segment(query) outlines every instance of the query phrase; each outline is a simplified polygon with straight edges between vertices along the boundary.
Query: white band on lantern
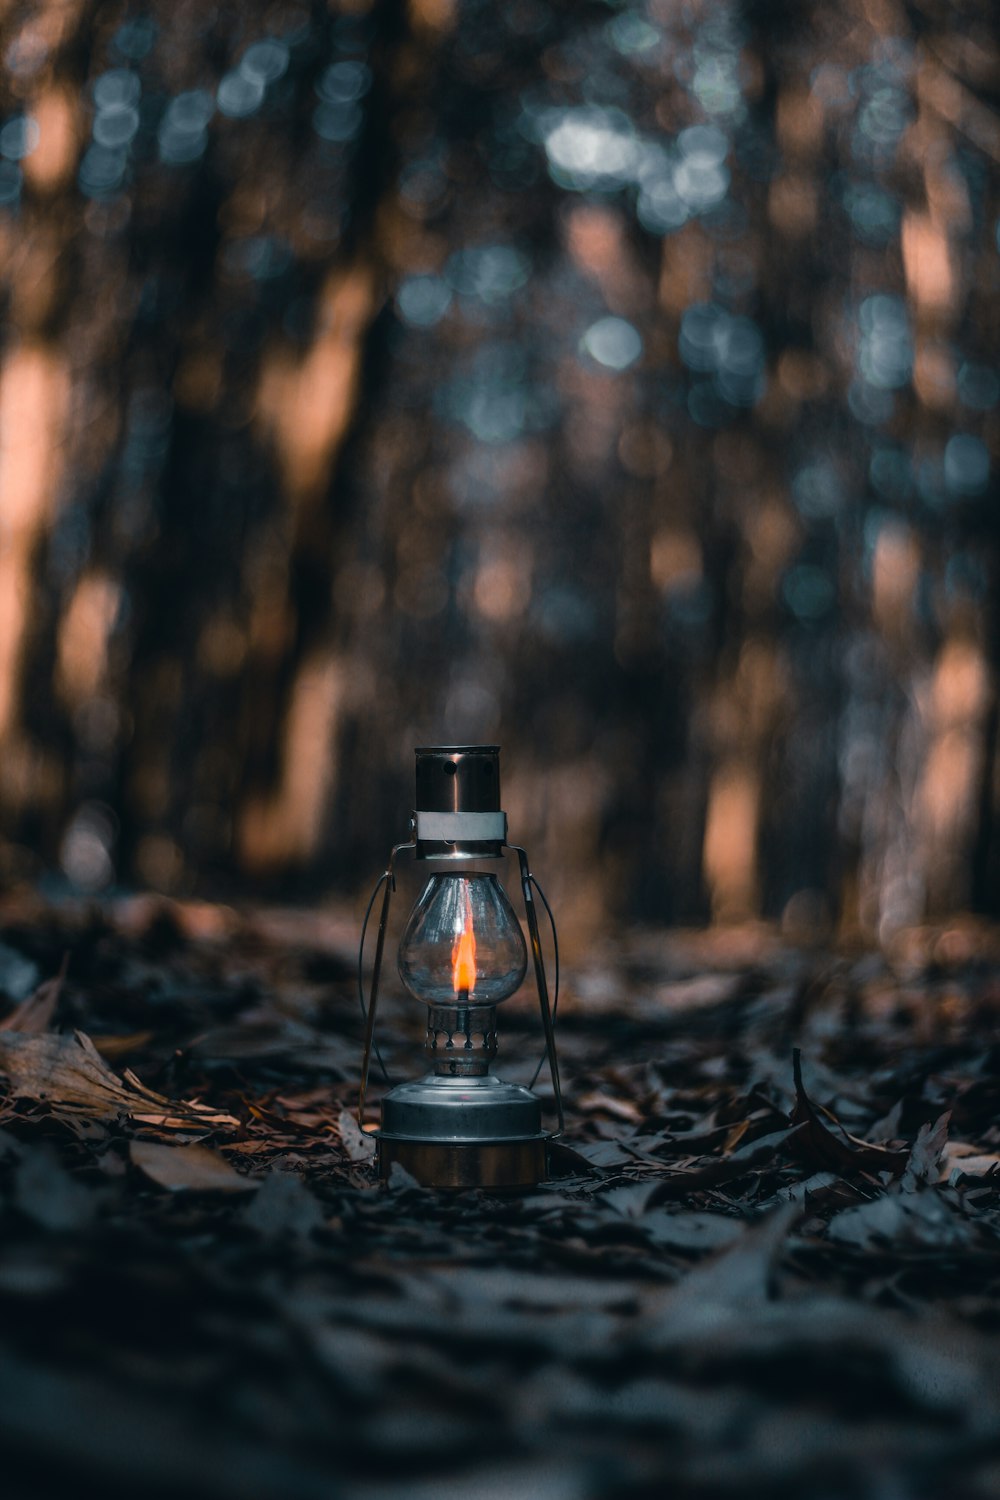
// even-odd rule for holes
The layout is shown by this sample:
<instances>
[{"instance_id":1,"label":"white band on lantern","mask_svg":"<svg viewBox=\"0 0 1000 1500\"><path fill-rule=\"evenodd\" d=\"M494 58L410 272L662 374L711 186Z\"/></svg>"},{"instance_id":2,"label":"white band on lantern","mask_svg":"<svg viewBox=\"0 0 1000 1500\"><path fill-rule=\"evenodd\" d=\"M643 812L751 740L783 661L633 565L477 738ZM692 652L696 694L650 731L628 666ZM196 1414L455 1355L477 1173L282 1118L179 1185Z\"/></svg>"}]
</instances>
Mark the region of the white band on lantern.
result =
<instances>
[{"instance_id":1,"label":"white band on lantern","mask_svg":"<svg viewBox=\"0 0 1000 1500\"><path fill-rule=\"evenodd\" d=\"M504 811L478 812L442 812L417 810L414 815L416 840L420 841L458 843L506 842L507 820Z\"/></svg>"}]
</instances>

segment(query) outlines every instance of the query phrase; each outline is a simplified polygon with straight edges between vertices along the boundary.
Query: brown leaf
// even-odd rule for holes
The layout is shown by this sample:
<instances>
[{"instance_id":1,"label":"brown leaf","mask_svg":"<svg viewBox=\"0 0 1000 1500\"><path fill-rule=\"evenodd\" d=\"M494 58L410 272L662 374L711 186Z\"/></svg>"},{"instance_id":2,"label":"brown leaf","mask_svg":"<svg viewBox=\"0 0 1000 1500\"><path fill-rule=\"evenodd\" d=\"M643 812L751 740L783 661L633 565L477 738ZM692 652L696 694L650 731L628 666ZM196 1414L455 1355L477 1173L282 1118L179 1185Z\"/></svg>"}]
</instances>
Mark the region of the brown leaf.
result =
<instances>
[{"instance_id":1,"label":"brown leaf","mask_svg":"<svg viewBox=\"0 0 1000 1500\"><path fill-rule=\"evenodd\" d=\"M898 1177L904 1170L909 1158L909 1150L897 1150L870 1144L847 1132L831 1111L813 1104L806 1094L802 1080L800 1051L793 1049L793 1065L796 1100L791 1118L794 1123L805 1127L797 1136L793 1149L802 1156L823 1166L840 1172L861 1170L875 1173L887 1171Z\"/></svg>"},{"instance_id":2,"label":"brown leaf","mask_svg":"<svg viewBox=\"0 0 1000 1500\"><path fill-rule=\"evenodd\" d=\"M939 1183L954 1181L963 1177L996 1177L1000 1180L1000 1154L992 1153L981 1153L977 1147L968 1143L951 1141L944 1144L940 1162L940 1169L937 1179Z\"/></svg>"},{"instance_id":3,"label":"brown leaf","mask_svg":"<svg viewBox=\"0 0 1000 1500\"><path fill-rule=\"evenodd\" d=\"M649 1200L650 1207L691 1191L737 1180L750 1172L770 1164L803 1130L802 1125L794 1125L783 1130L753 1141L725 1157L709 1158L690 1166L674 1167L657 1186Z\"/></svg>"},{"instance_id":4,"label":"brown leaf","mask_svg":"<svg viewBox=\"0 0 1000 1500\"><path fill-rule=\"evenodd\" d=\"M129 1144L129 1154L133 1163L155 1182L170 1191L213 1191L235 1193L255 1191L259 1184L239 1174L219 1153L199 1143L176 1146L141 1140L132 1140Z\"/></svg>"},{"instance_id":5,"label":"brown leaf","mask_svg":"<svg viewBox=\"0 0 1000 1500\"><path fill-rule=\"evenodd\" d=\"M97 1052L90 1038L80 1031L69 1035L44 1034L36 1036L10 1031L0 1036L0 1071L9 1079L11 1097L32 1099L49 1104L56 1114L79 1115L99 1119L111 1119L123 1115L150 1126L171 1129L237 1127L239 1122L234 1116L191 1101L172 1101L146 1088L130 1071L120 1078L110 1070Z\"/></svg>"},{"instance_id":6,"label":"brown leaf","mask_svg":"<svg viewBox=\"0 0 1000 1500\"><path fill-rule=\"evenodd\" d=\"M644 1117L642 1110L632 1101L615 1097L597 1088L576 1100L576 1108L581 1113L602 1113L630 1124L642 1123Z\"/></svg>"},{"instance_id":7,"label":"brown leaf","mask_svg":"<svg viewBox=\"0 0 1000 1500\"><path fill-rule=\"evenodd\" d=\"M0 1031L12 1031L27 1034L40 1034L48 1030L58 1002L68 967L69 955L66 951L56 976L42 983L8 1015L0 1023Z\"/></svg>"}]
</instances>

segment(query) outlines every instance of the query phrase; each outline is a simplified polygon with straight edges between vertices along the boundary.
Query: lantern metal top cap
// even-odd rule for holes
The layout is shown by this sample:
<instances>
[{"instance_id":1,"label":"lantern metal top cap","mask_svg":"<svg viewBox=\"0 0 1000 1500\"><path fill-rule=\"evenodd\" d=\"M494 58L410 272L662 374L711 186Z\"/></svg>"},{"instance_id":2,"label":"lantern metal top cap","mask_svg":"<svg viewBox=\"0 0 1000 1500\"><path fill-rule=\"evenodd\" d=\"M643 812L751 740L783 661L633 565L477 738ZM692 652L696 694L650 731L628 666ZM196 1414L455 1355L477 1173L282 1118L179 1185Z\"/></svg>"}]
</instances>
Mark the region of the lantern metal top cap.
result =
<instances>
[{"instance_id":1,"label":"lantern metal top cap","mask_svg":"<svg viewBox=\"0 0 1000 1500\"><path fill-rule=\"evenodd\" d=\"M415 825L417 858L500 858L506 834L506 820L500 803L499 745L442 746L416 747Z\"/></svg>"}]
</instances>

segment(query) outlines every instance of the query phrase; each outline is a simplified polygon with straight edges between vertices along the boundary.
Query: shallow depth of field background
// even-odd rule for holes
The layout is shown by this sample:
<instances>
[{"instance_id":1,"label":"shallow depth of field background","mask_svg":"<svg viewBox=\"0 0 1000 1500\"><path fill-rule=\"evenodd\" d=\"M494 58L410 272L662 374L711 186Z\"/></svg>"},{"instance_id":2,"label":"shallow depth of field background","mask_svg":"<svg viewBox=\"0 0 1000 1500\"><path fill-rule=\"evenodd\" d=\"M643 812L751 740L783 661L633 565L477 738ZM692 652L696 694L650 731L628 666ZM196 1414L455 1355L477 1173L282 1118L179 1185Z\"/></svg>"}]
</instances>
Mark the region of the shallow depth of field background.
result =
<instances>
[{"instance_id":1,"label":"shallow depth of field background","mask_svg":"<svg viewBox=\"0 0 1000 1500\"><path fill-rule=\"evenodd\" d=\"M636 922L778 919L794 934L837 927L882 939L929 916L1000 904L997 323L1000 120L992 8L985 3L483 0L298 5L173 0L131 5L40 2L0 5L0 880L96 894L124 885L223 898L359 893L406 830L415 743L499 740L510 820L572 931Z\"/></svg>"}]
</instances>

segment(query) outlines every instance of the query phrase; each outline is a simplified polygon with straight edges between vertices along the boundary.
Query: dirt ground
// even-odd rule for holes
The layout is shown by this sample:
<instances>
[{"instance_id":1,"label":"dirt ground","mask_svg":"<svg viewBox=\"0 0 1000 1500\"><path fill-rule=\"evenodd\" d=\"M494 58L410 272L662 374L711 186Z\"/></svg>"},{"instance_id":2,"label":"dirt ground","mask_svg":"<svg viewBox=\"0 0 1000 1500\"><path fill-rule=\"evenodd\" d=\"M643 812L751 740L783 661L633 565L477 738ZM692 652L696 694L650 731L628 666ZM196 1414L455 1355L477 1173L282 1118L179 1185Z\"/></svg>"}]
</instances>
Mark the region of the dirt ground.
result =
<instances>
[{"instance_id":1,"label":"dirt ground","mask_svg":"<svg viewBox=\"0 0 1000 1500\"><path fill-rule=\"evenodd\" d=\"M629 933L564 973L557 1028L569 1117L548 1184L526 1195L432 1194L399 1170L380 1186L352 1114L361 1049L350 916L338 912L245 911L134 898L102 907L52 906L22 895L0 908L0 1432L11 1500L54 1494L202 1495L231 1500L645 1500L654 1496L884 1500L986 1500L1000 1491L1000 934L968 922L901 934L890 952L796 949L764 927L706 934ZM539 1058L539 1030L528 992L504 1007L498 1072L525 1083ZM387 1002L380 1037L392 1073L419 1073L423 1015L401 1000Z\"/></svg>"}]
</instances>

